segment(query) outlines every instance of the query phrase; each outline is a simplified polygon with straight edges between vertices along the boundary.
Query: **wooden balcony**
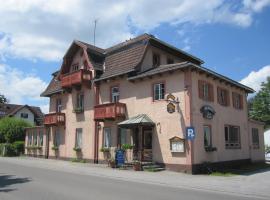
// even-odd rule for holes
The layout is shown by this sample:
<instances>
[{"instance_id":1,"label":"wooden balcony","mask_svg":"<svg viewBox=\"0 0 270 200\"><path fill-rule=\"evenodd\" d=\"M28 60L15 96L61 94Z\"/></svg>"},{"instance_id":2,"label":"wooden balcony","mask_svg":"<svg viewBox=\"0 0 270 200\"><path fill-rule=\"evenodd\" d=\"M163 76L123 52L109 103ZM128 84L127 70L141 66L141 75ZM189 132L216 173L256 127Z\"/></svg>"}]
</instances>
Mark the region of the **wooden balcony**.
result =
<instances>
[{"instance_id":1,"label":"wooden balcony","mask_svg":"<svg viewBox=\"0 0 270 200\"><path fill-rule=\"evenodd\" d=\"M118 103L112 103L102 104L95 106L94 111L94 119L97 121L114 120L118 119L119 118L125 118L126 114L126 104L117 102Z\"/></svg>"},{"instance_id":2,"label":"wooden balcony","mask_svg":"<svg viewBox=\"0 0 270 200\"><path fill-rule=\"evenodd\" d=\"M65 113L48 113L50 114L46 114L44 118L44 125L50 126L59 125L64 125L65 123Z\"/></svg>"},{"instance_id":3,"label":"wooden balcony","mask_svg":"<svg viewBox=\"0 0 270 200\"><path fill-rule=\"evenodd\" d=\"M76 71L66 74L62 75L61 78L61 86L64 88L69 88L73 86L74 85L80 85L89 81L92 79L92 72L87 70L81 69L77 71ZM90 87L90 82L89 85Z\"/></svg>"}]
</instances>

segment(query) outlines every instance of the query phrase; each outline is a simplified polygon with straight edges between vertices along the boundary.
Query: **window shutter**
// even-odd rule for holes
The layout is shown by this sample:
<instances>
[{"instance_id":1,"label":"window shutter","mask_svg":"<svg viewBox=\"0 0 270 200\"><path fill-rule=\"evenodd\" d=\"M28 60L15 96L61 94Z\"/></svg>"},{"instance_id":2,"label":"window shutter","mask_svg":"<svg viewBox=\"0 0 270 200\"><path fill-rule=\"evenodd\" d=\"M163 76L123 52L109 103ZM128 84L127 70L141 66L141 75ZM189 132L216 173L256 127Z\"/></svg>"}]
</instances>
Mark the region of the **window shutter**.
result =
<instances>
[{"instance_id":1,"label":"window shutter","mask_svg":"<svg viewBox=\"0 0 270 200\"><path fill-rule=\"evenodd\" d=\"M240 109L243 109L243 95L239 95L240 101Z\"/></svg>"},{"instance_id":2,"label":"window shutter","mask_svg":"<svg viewBox=\"0 0 270 200\"><path fill-rule=\"evenodd\" d=\"M202 99L203 99L203 82L204 81L200 80L198 82L198 88L199 98Z\"/></svg>"},{"instance_id":3,"label":"window shutter","mask_svg":"<svg viewBox=\"0 0 270 200\"><path fill-rule=\"evenodd\" d=\"M230 95L228 90L226 90L226 106L230 106Z\"/></svg>"},{"instance_id":4,"label":"window shutter","mask_svg":"<svg viewBox=\"0 0 270 200\"><path fill-rule=\"evenodd\" d=\"M233 107L235 108L236 107L235 102L235 94L236 93L232 92L232 99Z\"/></svg>"},{"instance_id":5,"label":"window shutter","mask_svg":"<svg viewBox=\"0 0 270 200\"><path fill-rule=\"evenodd\" d=\"M221 90L218 86L217 88L217 100L220 105L221 103Z\"/></svg>"},{"instance_id":6,"label":"window shutter","mask_svg":"<svg viewBox=\"0 0 270 200\"><path fill-rule=\"evenodd\" d=\"M207 100L211 101L214 101L214 94L213 85L212 84L208 84L209 90L209 99Z\"/></svg>"}]
</instances>

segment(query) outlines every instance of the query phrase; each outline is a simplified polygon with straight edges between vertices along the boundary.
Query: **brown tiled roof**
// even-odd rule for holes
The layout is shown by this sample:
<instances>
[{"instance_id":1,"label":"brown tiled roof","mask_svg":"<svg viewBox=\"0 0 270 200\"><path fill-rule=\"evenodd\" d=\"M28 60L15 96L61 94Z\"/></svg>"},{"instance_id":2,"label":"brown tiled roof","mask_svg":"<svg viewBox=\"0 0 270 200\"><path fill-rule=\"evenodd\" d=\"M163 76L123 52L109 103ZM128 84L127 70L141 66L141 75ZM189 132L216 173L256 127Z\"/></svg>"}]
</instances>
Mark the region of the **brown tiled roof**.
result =
<instances>
[{"instance_id":1,"label":"brown tiled roof","mask_svg":"<svg viewBox=\"0 0 270 200\"><path fill-rule=\"evenodd\" d=\"M9 116L13 116L20 110L25 107L26 107L31 111L32 111L35 116L35 119L38 124L42 124L44 116L40 108L35 106L22 105L12 104L0 104L0 111L1 113L0 118L2 117Z\"/></svg>"},{"instance_id":2,"label":"brown tiled roof","mask_svg":"<svg viewBox=\"0 0 270 200\"><path fill-rule=\"evenodd\" d=\"M113 53L109 53L107 57L106 55L105 62L105 69L103 73L99 79L104 79L110 77L112 77L119 74L124 74L135 70L136 66L138 66L140 63L143 57L147 45L147 41L136 41L136 43L130 44L126 46L122 46L121 49L116 50L118 49L115 48Z\"/></svg>"},{"instance_id":3,"label":"brown tiled roof","mask_svg":"<svg viewBox=\"0 0 270 200\"><path fill-rule=\"evenodd\" d=\"M43 93L41 93L41 96L44 97L48 97L53 94L63 91L61 87L61 83L57 78L57 77L59 73L59 71L56 71L58 72L54 72L53 75L52 73L53 77L51 81Z\"/></svg>"},{"instance_id":4,"label":"brown tiled roof","mask_svg":"<svg viewBox=\"0 0 270 200\"><path fill-rule=\"evenodd\" d=\"M156 45L160 45L161 48L168 48L170 51L178 53L177 55L180 55L186 58L197 64L203 63L201 60L178 49L156 38L152 35L148 34L142 34L142 35L113 46L109 48L105 49L99 48L81 41L76 40L73 42L66 55L72 53L72 48L75 44L80 46L84 48L87 47L87 50L90 61L93 65L94 69L100 71L104 69L103 73L98 77L97 76L95 81L102 80L127 73L136 71L142 61L147 47L150 42ZM62 91L60 82L56 80L52 79L52 80L47 88L40 96L49 96L54 93ZM97 62L91 59L92 53L96 55L99 58Z\"/></svg>"}]
</instances>

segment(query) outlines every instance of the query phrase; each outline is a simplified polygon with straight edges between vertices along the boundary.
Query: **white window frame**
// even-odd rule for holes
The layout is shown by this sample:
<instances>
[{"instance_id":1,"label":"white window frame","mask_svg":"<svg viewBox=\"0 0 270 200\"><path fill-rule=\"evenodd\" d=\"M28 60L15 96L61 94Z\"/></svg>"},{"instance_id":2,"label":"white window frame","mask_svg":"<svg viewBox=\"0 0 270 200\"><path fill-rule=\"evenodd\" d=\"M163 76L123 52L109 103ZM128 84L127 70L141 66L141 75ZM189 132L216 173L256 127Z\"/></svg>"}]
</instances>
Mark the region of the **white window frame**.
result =
<instances>
[{"instance_id":1,"label":"white window frame","mask_svg":"<svg viewBox=\"0 0 270 200\"><path fill-rule=\"evenodd\" d=\"M205 125L203 126L204 140L204 146L205 148L212 147L212 129L210 125ZM209 133L209 138L206 138L209 140L209 144L207 146L205 142L206 133L206 129L208 129Z\"/></svg>"},{"instance_id":2,"label":"white window frame","mask_svg":"<svg viewBox=\"0 0 270 200\"><path fill-rule=\"evenodd\" d=\"M259 133L259 129L257 128L252 128L252 143L253 149L259 149L260 147L260 142ZM258 141L254 141L255 137L256 137ZM254 135L255 133L256 135L257 136Z\"/></svg>"},{"instance_id":3,"label":"white window frame","mask_svg":"<svg viewBox=\"0 0 270 200\"><path fill-rule=\"evenodd\" d=\"M61 134L60 136L61 132L60 134L60 129L56 129L54 135L54 146L59 147L61 142Z\"/></svg>"},{"instance_id":4,"label":"white window frame","mask_svg":"<svg viewBox=\"0 0 270 200\"><path fill-rule=\"evenodd\" d=\"M153 88L154 92L153 90L153 95L154 101L164 100L165 98L165 83L161 82L162 83L155 83L153 87L155 88ZM163 88L162 86L163 84Z\"/></svg>"},{"instance_id":5,"label":"white window frame","mask_svg":"<svg viewBox=\"0 0 270 200\"><path fill-rule=\"evenodd\" d=\"M112 103L120 102L119 101L120 97L120 93L119 86L114 86L112 87L111 88L111 97Z\"/></svg>"},{"instance_id":6,"label":"white window frame","mask_svg":"<svg viewBox=\"0 0 270 200\"><path fill-rule=\"evenodd\" d=\"M82 148L83 141L82 137L83 139L83 129L81 128L77 128L76 130L76 134L75 138L76 136L75 141L75 148Z\"/></svg>"},{"instance_id":7,"label":"white window frame","mask_svg":"<svg viewBox=\"0 0 270 200\"><path fill-rule=\"evenodd\" d=\"M84 108L84 94L82 93L78 93L77 96L77 108L79 108L83 110Z\"/></svg>"},{"instance_id":8,"label":"white window frame","mask_svg":"<svg viewBox=\"0 0 270 200\"><path fill-rule=\"evenodd\" d=\"M226 149L240 149L241 147L241 138L240 127L238 126L229 125L225 125L224 128L225 144ZM238 133L237 138L238 136L238 141L232 141L232 136L233 132L230 132L234 129L239 131L236 133ZM226 135L226 127L227 129L227 136ZM226 136L227 138L227 139L226 141Z\"/></svg>"},{"instance_id":9,"label":"white window frame","mask_svg":"<svg viewBox=\"0 0 270 200\"><path fill-rule=\"evenodd\" d=\"M61 112L62 108L62 102L61 98L57 98L56 101L56 112L59 113Z\"/></svg>"},{"instance_id":10,"label":"white window frame","mask_svg":"<svg viewBox=\"0 0 270 200\"><path fill-rule=\"evenodd\" d=\"M103 147L108 148L112 146L112 142L111 139L112 141L111 134L111 128L109 127L104 127L103 132Z\"/></svg>"}]
</instances>

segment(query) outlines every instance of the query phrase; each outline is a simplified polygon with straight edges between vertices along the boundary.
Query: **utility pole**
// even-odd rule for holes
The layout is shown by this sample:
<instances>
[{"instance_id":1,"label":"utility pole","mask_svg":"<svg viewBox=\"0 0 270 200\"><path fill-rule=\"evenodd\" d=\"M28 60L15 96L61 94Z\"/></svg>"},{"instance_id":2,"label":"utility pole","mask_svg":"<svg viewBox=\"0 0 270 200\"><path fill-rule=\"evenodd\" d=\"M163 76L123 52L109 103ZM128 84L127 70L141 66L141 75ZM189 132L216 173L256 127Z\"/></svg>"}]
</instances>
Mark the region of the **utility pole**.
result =
<instances>
[{"instance_id":1,"label":"utility pole","mask_svg":"<svg viewBox=\"0 0 270 200\"><path fill-rule=\"evenodd\" d=\"M96 40L95 42L96 39L96 27L98 19L95 19L94 22L94 47L95 45Z\"/></svg>"}]
</instances>

